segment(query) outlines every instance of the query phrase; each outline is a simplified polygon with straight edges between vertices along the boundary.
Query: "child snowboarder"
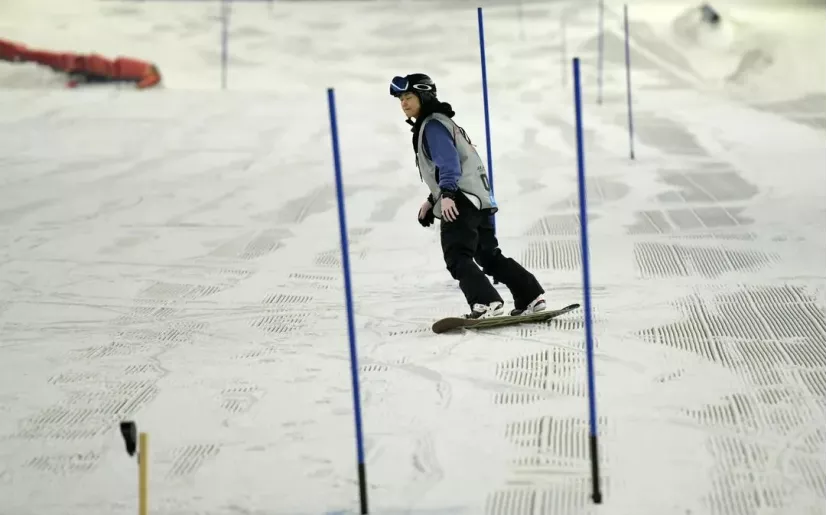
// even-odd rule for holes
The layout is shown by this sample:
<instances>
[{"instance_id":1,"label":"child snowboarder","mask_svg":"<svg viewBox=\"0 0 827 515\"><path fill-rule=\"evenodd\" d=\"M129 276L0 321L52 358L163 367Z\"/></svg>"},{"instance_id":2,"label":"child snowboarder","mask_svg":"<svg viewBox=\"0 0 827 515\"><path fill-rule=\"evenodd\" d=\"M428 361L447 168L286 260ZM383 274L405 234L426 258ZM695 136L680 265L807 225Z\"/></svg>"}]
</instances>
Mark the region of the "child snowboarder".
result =
<instances>
[{"instance_id":1,"label":"child snowboarder","mask_svg":"<svg viewBox=\"0 0 827 515\"><path fill-rule=\"evenodd\" d=\"M464 130L452 120L455 114L450 104L438 100L436 84L425 74L417 73L393 78L390 85L390 94L400 99L401 107L413 132L412 143L421 178L429 188L430 194L419 210L418 216L420 224L428 228L437 217L441 219L440 230L441 244L447 269L457 281L471 309L465 318L485 318L503 314L503 299L485 274L509 288L515 305L510 315L530 314L545 309L544 291L535 276L513 259L504 256L499 248L493 225L493 215L499 210L490 189L485 166Z\"/></svg>"}]
</instances>

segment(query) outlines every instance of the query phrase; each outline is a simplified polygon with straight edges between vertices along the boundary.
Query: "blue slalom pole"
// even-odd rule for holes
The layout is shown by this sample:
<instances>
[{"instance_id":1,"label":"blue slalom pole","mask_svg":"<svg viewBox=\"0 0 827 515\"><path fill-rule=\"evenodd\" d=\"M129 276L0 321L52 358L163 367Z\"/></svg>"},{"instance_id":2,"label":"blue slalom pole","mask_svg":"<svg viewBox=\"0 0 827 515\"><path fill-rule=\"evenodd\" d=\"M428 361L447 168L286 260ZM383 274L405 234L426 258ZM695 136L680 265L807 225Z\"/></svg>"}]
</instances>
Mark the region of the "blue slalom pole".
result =
<instances>
[{"instance_id":1,"label":"blue slalom pole","mask_svg":"<svg viewBox=\"0 0 827 515\"><path fill-rule=\"evenodd\" d=\"M224 91L227 87L227 73L228 51L228 37L229 15L230 6L228 0L222 0L221 5L221 87Z\"/></svg>"},{"instance_id":2,"label":"blue slalom pole","mask_svg":"<svg viewBox=\"0 0 827 515\"><path fill-rule=\"evenodd\" d=\"M487 72L485 49L484 28L482 7L477 7L478 23L478 28L480 49L480 53L482 76L483 100L484 106L485 128L487 155L488 179L488 184L492 198L494 195L493 167L491 143L489 106L488 95ZM494 215L491 220L495 226Z\"/></svg>"},{"instance_id":3,"label":"blue slalom pole","mask_svg":"<svg viewBox=\"0 0 827 515\"><path fill-rule=\"evenodd\" d=\"M598 84L598 95L597 104L602 105L603 98L602 96L603 80L604 48L604 0L599 0L599 16L598 39L598 72L597 76Z\"/></svg>"},{"instance_id":4,"label":"blue slalom pole","mask_svg":"<svg viewBox=\"0 0 827 515\"><path fill-rule=\"evenodd\" d=\"M584 155L580 68L579 58L573 58L574 93L578 165L579 208L580 215L581 253L583 275L583 287L585 319L585 334L589 404L590 432L589 438L592 479L592 500L597 504L601 504L602 496L600 491L598 449L597 442L597 424L593 348L593 334L591 300L591 290L589 268L588 236L587 229L588 225Z\"/></svg>"},{"instance_id":5,"label":"blue slalom pole","mask_svg":"<svg viewBox=\"0 0 827 515\"><path fill-rule=\"evenodd\" d=\"M366 515L368 511L368 503L366 481L360 396L358 369L358 363L353 305L346 218L345 213L345 201L342 177L334 92L333 88L328 88L328 100L337 196L341 246L344 277L350 353L352 384L355 423L357 454L357 459L361 514Z\"/></svg>"},{"instance_id":6,"label":"blue slalom pole","mask_svg":"<svg viewBox=\"0 0 827 515\"><path fill-rule=\"evenodd\" d=\"M630 62L629 27L628 18L628 5L624 3L624 22L625 44L626 85L627 89L627 111L629 135L630 158L635 160L633 130L633 119L631 93Z\"/></svg>"}]
</instances>

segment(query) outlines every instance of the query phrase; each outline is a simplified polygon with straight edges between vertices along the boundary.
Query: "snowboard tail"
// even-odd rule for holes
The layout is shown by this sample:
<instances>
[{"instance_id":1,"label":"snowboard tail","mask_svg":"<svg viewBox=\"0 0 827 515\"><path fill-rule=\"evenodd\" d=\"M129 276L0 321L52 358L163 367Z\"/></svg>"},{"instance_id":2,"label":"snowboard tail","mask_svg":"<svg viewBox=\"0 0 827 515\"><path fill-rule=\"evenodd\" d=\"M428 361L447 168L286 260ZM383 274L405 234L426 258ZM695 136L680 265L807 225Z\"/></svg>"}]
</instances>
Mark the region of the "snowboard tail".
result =
<instances>
[{"instance_id":1,"label":"snowboard tail","mask_svg":"<svg viewBox=\"0 0 827 515\"><path fill-rule=\"evenodd\" d=\"M580 307L580 304L575 303L556 310L546 310L528 315L502 315L488 318L476 319L469 319L458 317L449 317L438 320L432 326L432 330L438 334L468 328L473 328L477 329L498 327L522 324L523 323L537 323L549 320L571 311Z\"/></svg>"}]
</instances>

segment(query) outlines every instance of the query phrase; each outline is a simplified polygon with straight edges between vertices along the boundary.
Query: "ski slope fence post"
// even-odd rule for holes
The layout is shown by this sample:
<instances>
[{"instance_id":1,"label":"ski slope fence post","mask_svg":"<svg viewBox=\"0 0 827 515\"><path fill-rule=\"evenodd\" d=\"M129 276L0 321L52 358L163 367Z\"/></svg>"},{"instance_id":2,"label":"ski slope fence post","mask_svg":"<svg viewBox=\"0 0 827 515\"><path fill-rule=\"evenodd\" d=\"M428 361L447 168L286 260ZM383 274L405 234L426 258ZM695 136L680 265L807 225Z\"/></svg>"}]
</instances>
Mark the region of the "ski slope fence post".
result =
<instances>
[{"instance_id":1,"label":"ski slope fence post","mask_svg":"<svg viewBox=\"0 0 827 515\"><path fill-rule=\"evenodd\" d=\"M144 432L139 433L138 448L139 492L139 515L148 515L148 463L149 459L148 452L148 434Z\"/></svg>"},{"instance_id":2,"label":"ski slope fence post","mask_svg":"<svg viewBox=\"0 0 827 515\"><path fill-rule=\"evenodd\" d=\"M354 412L357 455L357 467L361 515L368 514L368 504L363 440L358 361L352 293L347 226L346 220L345 199L342 176L340 152L336 114L335 91L331 88L327 89L334 168L338 208L339 222L347 317Z\"/></svg>"},{"instance_id":3,"label":"ski slope fence post","mask_svg":"<svg viewBox=\"0 0 827 515\"><path fill-rule=\"evenodd\" d=\"M624 28L625 50L626 83L627 97L627 112L629 136L630 159L635 160L633 129L633 119L631 93L630 49L629 38L628 4L624 4L623 16Z\"/></svg>"},{"instance_id":4,"label":"ski slope fence post","mask_svg":"<svg viewBox=\"0 0 827 515\"><path fill-rule=\"evenodd\" d=\"M138 470L138 515L148 515L149 511L148 506L148 463L149 459L148 450L148 434L145 432L138 432L136 423L132 421L122 421L120 424L120 431L125 443L127 453L131 456L137 456Z\"/></svg>"},{"instance_id":5,"label":"ski slope fence post","mask_svg":"<svg viewBox=\"0 0 827 515\"><path fill-rule=\"evenodd\" d=\"M227 85L228 48L228 37L229 17L230 5L229 0L221 0L221 89L226 91Z\"/></svg>"},{"instance_id":6,"label":"ski slope fence post","mask_svg":"<svg viewBox=\"0 0 827 515\"><path fill-rule=\"evenodd\" d=\"M487 75L483 15L482 7L477 7L478 28L482 79L483 101L485 124L485 131L487 155L488 179L488 185L492 196L494 195L493 162L491 145L490 120ZM496 232L495 220L492 214L491 221Z\"/></svg>"},{"instance_id":7,"label":"ski slope fence post","mask_svg":"<svg viewBox=\"0 0 827 515\"><path fill-rule=\"evenodd\" d=\"M588 230L587 207L582 109L582 102L579 58L573 58L574 99L576 126L579 203L579 209L581 244L581 257L583 277L585 344L587 367L588 396L589 408L589 442L592 482L592 501L597 504L602 503L602 496L600 490L596 404L593 347L593 333L591 299L590 268L588 246Z\"/></svg>"},{"instance_id":8,"label":"ski slope fence post","mask_svg":"<svg viewBox=\"0 0 827 515\"><path fill-rule=\"evenodd\" d=\"M598 105L602 105L603 97L603 77L604 55L604 47L605 43L604 38L604 0L599 0L598 43L597 75L598 87L598 94L597 101Z\"/></svg>"}]
</instances>

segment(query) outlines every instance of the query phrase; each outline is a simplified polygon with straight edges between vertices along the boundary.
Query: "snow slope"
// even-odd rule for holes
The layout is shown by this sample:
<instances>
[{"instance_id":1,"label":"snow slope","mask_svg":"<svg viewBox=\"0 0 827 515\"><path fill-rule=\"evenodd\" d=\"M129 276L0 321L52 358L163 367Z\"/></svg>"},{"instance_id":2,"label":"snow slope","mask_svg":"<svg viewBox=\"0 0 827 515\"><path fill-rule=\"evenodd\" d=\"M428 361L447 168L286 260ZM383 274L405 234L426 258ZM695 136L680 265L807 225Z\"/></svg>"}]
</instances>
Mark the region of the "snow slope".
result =
<instances>
[{"instance_id":1,"label":"snow slope","mask_svg":"<svg viewBox=\"0 0 827 515\"><path fill-rule=\"evenodd\" d=\"M356 470L346 324L325 87L336 87L351 247L371 514L824 514L825 428L825 140L823 127L719 88L662 38L654 13L634 26L636 160L628 160L623 62L616 24L607 38L604 104L595 105L595 8L566 3L486 6L486 22L498 233L503 249L537 273L553 306L582 299L574 128L570 88L560 86L559 19L566 15L567 52L582 57L601 463L604 505L589 503L588 428L582 310L547 325L437 336L428 329L434 318L467 309L441 259L437 228L422 229L413 217L426 192L413 167L409 130L386 86L395 73L430 72L473 140L485 149L474 5L415 2L289 2L233 4L229 91L219 91L217 3L147 3L37 0L0 5L4 35L33 45L157 59L168 84L159 90L39 88L18 76L0 97L0 514L135 514L136 472L120 441L117 421L132 417L150 436L150 498L152 515L357 513Z\"/></svg>"}]
</instances>

